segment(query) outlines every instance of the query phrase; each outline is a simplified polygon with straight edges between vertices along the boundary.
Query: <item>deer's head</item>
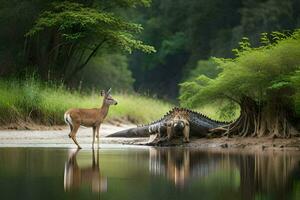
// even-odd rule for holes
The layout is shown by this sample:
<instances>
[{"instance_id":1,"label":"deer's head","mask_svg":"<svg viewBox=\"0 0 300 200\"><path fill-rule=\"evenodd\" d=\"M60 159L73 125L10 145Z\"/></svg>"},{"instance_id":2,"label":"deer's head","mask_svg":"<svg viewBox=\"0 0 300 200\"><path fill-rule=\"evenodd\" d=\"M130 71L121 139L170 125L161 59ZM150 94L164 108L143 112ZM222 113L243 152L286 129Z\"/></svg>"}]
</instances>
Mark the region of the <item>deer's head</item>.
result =
<instances>
[{"instance_id":1,"label":"deer's head","mask_svg":"<svg viewBox=\"0 0 300 200\"><path fill-rule=\"evenodd\" d=\"M111 87L108 91L102 90L101 92L101 96L102 96L104 97L103 102L104 104L109 105L117 105L118 103L115 99L114 100L110 94L111 92Z\"/></svg>"}]
</instances>

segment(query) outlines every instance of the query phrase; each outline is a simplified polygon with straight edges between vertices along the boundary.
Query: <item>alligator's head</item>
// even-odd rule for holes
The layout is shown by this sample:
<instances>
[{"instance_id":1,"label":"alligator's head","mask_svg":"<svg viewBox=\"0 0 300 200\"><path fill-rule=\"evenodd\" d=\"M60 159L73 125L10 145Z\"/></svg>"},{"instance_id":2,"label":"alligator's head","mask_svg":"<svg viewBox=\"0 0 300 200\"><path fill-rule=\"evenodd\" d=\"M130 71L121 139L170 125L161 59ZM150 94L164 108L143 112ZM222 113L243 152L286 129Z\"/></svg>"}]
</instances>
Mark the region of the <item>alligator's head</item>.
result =
<instances>
[{"instance_id":1,"label":"alligator's head","mask_svg":"<svg viewBox=\"0 0 300 200\"><path fill-rule=\"evenodd\" d=\"M188 115L186 111L175 111L173 114L172 120L171 121L171 125L175 133L182 133L182 131L183 131L185 127L188 122Z\"/></svg>"},{"instance_id":2,"label":"alligator's head","mask_svg":"<svg viewBox=\"0 0 300 200\"><path fill-rule=\"evenodd\" d=\"M177 120L179 121L175 121L173 125L173 127L176 132L179 132L183 130L185 126L185 124L183 120Z\"/></svg>"}]
</instances>

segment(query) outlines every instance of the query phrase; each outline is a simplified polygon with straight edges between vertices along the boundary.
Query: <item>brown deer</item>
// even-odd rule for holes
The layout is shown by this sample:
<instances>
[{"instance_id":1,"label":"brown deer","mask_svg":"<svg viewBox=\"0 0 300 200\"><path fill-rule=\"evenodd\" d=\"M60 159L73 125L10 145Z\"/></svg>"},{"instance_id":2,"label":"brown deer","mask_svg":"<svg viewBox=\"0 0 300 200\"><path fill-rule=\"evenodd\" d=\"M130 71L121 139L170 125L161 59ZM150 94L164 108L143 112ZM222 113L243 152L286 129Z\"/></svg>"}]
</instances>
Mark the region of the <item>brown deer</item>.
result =
<instances>
[{"instance_id":1,"label":"brown deer","mask_svg":"<svg viewBox=\"0 0 300 200\"><path fill-rule=\"evenodd\" d=\"M80 126L91 127L93 128L93 139L92 146L94 149L95 136L97 137L97 141L99 146L99 131L101 123L103 122L108 113L110 104L111 105L117 105L117 101L110 96L111 89L111 87L106 93L103 89L101 92L101 96L104 96L101 108L84 109L80 108L72 108L65 112L64 117L66 123L70 126L71 131L68 136L72 139L79 149L81 149L81 148L76 139L76 134Z\"/></svg>"}]
</instances>

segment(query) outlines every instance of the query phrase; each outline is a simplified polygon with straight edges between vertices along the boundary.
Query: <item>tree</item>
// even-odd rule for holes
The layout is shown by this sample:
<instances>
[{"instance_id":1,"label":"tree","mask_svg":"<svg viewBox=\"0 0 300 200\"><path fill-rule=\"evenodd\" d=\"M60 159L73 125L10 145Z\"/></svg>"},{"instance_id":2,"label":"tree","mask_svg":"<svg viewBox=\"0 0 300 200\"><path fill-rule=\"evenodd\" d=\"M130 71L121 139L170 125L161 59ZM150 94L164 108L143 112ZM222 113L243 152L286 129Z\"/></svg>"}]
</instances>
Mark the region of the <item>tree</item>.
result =
<instances>
[{"instance_id":1,"label":"tree","mask_svg":"<svg viewBox=\"0 0 300 200\"><path fill-rule=\"evenodd\" d=\"M142 25L133 23L127 21L113 12L113 9L122 8L134 7L138 5L149 6L150 0L115 0L102 3L97 1L79 1L75 2L65 1L54 2L44 11L40 14L33 27L26 33L27 41L26 48L29 61L29 64L38 67L38 72L44 77L49 76L49 72L53 73L56 78L63 78L69 83L77 73L87 66L90 60L98 53L101 48L115 49L117 51L123 50L130 53L135 49L150 53L155 51L153 47L145 44L142 41L135 39L135 34L142 32Z\"/></svg>"},{"instance_id":2,"label":"tree","mask_svg":"<svg viewBox=\"0 0 300 200\"><path fill-rule=\"evenodd\" d=\"M296 111L299 110L297 102L299 95L299 87L300 47L300 29L288 36L278 32L274 32L271 34L263 34L261 39L263 45L259 47L252 47L246 38L240 43L240 49L235 49L236 58L232 59L215 59L218 63L222 71L216 79L211 79L203 75L192 81L181 84L182 92L180 99L183 104L192 107L201 104L209 103L216 100L225 99L234 102L240 106L241 112L237 120L226 127L226 134L230 135L251 136L289 137L295 134L298 128L299 116Z\"/></svg>"},{"instance_id":3,"label":"tree","mask_svg":"<svg viewBox=\"0 0 300 200\"><path fill-rule=\"evenodd\" d=\"M130 70L128 70L128 64L127 59L125 55L117 54L104 54L104 53L100 56L96 57L88 63L86 68L82 70L82 72L77 75L76 74L76 78L82 82L81 84L82 88L99 88L97 89L106 88L113 88L113 91L116 92L133 91L133 84L134 80Z\"/></svg>"},{"instance_id":4,"label":"tree","mask_svg":"<svg viewBox=\"0 0 300 200\"><path fill-rule=\"evenodd\" d=\"M154 46L157 50L157 54L147 55L143 55L139 53L133 54L130 58L130 66L133 71L133 75L136 80L135 87L139 89L143 88L159 94L161 96L176 97L178 93L178 83L182 82L190 73L194 68L198 68L197 64L199 60L206 60L212 57L225 57L230 58L235 57L231 50L237 47L240 40L245 36L249 38L253 46L259 46L260 33L265 32L292 30L299 27L299 11L300 7L299 0L226 0L228 1L220 0L167 0L161 1L157 0L153 0L151 8L138 13L136 18L145 26L145 31L141 34L141 38ZM166 44L174 44L167 47ZM167 87L160 87L163 85Z\"/></svg>"},{"instance_id":5,"label":"tree","mask_svg":"<svg viewBox=\"0 0 300 200\"><path fill-rule=\"evenodd\" d=\"M186 78L188 80L192 80L196 78L200 75L204 75L209 78L216 78L217 76L221 71L218 67L218 65L212 58L208 60L199 60L195 68L189 71L189 73Z\"/></svg>"},{"instance_id":6,"label":"tree","mask_svg":"<svg viewBox=\"0 0 300 200\"><path fill-rule=\"evenodd\" d=\"M176 98L178 94L178 85L189 72L193 68L196 66L199 59L204 60L208 58L212 55L231 55L230 51L236 43L232 39L231 29L239 25L240 19L239 9L241 6L241 0L228 0L230 1L214 0L210 1L204 0L193 0L189 1L183 0L162 1L154 0L151 8L143 12L144 17L140 20L145 26L145 30L142 34L142 38L153 45L157 50L157 54L153 54L149 56L142 55L139 53L134 54L129 58L131 62L130 66L133 71L133 75L136 80L135 84L137 89L146 89L153 93L157 93L162 97Z\"/></svg>"},{"instance_id":7,"label":"tree","mask_svg":"<svg viewBox=\"0 0 300 200\"><path fill-rule=\"evenodd\" d=\"M292 9L297 7L293 4L293 0L288 0L284 1L278 0L245 0L241 9L241 25L240 23L241 34L247 36L251 40L254 45L259 45L260 33L265 32L269 32L283 30L288 30L292 29L296 27L294 16L295 14Z\"/></svg>"}]
</instances>

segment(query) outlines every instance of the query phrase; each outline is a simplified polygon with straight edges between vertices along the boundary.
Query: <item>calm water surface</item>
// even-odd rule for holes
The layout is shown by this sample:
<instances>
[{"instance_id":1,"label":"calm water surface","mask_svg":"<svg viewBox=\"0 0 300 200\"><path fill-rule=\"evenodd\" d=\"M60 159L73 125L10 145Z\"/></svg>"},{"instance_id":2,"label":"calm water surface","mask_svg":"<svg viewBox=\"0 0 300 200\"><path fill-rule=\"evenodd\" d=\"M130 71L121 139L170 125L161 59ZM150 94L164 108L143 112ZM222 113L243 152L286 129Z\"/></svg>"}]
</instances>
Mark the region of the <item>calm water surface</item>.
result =
<instances>
[{"instance_id":1,"label":"calm water surface","mask_svg":"<svg viewBox=\"0 0 300 200\"><path fill-rule=\"evenodd\" d=\"M300 199L300 153L251 153L207 152L181 148L150 148L100 149L100 151L84 150L78 151L74 150L51 148L0 148L0 199L89 199L130 200L155 199L159 200L172 199L281 199Z\"/></svg>"}]
</instances>

